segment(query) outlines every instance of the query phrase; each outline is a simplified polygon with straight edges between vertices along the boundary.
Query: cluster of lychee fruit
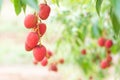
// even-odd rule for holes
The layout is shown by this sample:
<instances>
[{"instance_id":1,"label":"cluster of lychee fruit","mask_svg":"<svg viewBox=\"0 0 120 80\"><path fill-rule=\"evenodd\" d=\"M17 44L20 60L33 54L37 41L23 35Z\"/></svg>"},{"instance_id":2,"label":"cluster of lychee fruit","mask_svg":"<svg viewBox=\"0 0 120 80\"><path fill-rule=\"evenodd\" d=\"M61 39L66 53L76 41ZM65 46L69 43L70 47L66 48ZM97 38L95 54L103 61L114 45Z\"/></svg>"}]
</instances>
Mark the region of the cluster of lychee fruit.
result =
<instances>
[{"instance_id":1,"label":"cluster of lychee fruit","mask_svg":"<svg viewBox=\"0 0 120 80\"><path fill-rule=\"evenodd\" d=\"M64 58L60 58L59 60L55 61L50 64L49 69L51 71L57 72L58 70L58 64L64 64Z\"/></svg>"},{"instance_id":2,"label":"cluster of lychee fruit","mask_svg":"<svg viewBox=\"0 0 120 80\"><path fill-rule=\"evenodd\" d=\"M113 41L108 39L108 40L103 37L100 37L98 40L98 45L101 47L105 47L106 49L105 48L106 52L106 59L102 60L100 64L100 65L102 69L106 69L106 68L110 67L112 59L112 56L110 55L111 53L110 49L113 45Z\"/></svg>"},{"instance_id":3,"label":"cluster of lychee fruit","mask_svg":"<svg viewBox=\"0 0 120 80\"><path fill-rule=\"evenodd\" d=\"M105 47L106 53L106 58L100 62L100 67L103 69L110 67L112 59L111 52L110 48L113 46L113 41L109 39L105 39L104 37L100 37L98 40L98 45L101 47ZM81 52L82 55L86 55L87 53L86 49L82 49ZM99 56L96 57L99 58Z\"/></svg>"},{"instance_id":4,"label":"cluster of lychee fruit","mask_svg":"<svg viewBox=\"0 0 120 80\"><path fill-rule=\"evenodd\" d=\"M24 24L27 29L31 29L33 31L29 32L29 33L26 39L25 44L25 50L28 51L32 51L33 49L33 54L35 62L34 60L34 64L37 64L38 62L42 62L40 63L44 66L47 65L48 61L47 60L51 55L49 51L48 52L46 48L41 42L41 38L44 34L46 31L46 24L41 21L44 20L45 20L49 17L51 9L49 5L46 3L41 3L39 6L39 11L34 13L35 14L29 14L25 17L24 22Z\"/></svg>"}]
</instances>

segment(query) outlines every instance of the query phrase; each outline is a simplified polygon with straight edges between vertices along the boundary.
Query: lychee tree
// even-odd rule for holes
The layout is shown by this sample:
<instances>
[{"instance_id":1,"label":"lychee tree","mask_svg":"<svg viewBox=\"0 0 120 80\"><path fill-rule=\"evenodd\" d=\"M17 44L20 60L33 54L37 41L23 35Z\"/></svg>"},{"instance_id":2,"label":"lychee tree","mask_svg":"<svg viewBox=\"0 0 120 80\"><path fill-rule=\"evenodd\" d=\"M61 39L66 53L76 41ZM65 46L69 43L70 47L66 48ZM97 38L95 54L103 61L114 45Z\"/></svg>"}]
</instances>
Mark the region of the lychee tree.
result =
<instances>
[{"instance_id":1,"label":"lychee tree","mask_svg":"<svg viewBox=\"0 0 120 80\"><path fill-rule=\"evenodd\" d=\"M111 60L117 55L119 55L120 39L120 14L119 16L120 10L120 0L71 0L52 0L48 2L50 3L49 4L54 5L54 9L53 9L55 14L52 21L55 23L59 23L58 30L60 26L62 28L61 35L57 40L56 45L55 43L56 47L55 53L56 51L56 56L62 53L65 60L66 61L75 65L78 65L81 70L83 70L84 73L87 78L86 79L93 75L95 75L92 77L96 80L101 80L106 76L108 76L104 74L108 74L109 67L114 67L115 69L115 76L119 74L120 74L120 69L118 66L119 62L120 64L120 60L119 57L116 63L118 64L113 64L115 63ZM21 11L26 11L26 7L29 6L33 8L35 12L34 14L35 14L39 12L39 8L38 3L39 5L39 0L11 0L12 4L13 3L16 15L20 15ZM34 20L30 22L30 26L29 23L25 22L26 28L30 28L34 26L34 22L35 24ZM37 48L42 46L38 46L33 50L34 54L38 54L37 49L41 50L39 49L41 48ZM33 49L38 41L39 40L35 40L36 42L31 43ZM39 16L42 20L46 19L46 17L39 15ZM46 65L47 61L45 60L40 64L45 65ZM57 71L55 64L52 64L52 66L55 66L55 70L54 68L53 70ZM27 47L28 48L26 48L28 51L32 49ZM43 2L47 3L48 1L44 0ZM35 35L35 33L31 33L31 35ZM44 23L37 25L44 25ZM2 0L0 0L0 3L2 3ZM41 13L43 12L39 13L39 14L43 14ZM30 16L34 17L34 15ZM45 30L42 32L44 33ZM37 57L39 56L34 55ZM29 15L28 18L30 18ZM40 30L38 29L41 32Z\"/></svg>"}]
</instances>

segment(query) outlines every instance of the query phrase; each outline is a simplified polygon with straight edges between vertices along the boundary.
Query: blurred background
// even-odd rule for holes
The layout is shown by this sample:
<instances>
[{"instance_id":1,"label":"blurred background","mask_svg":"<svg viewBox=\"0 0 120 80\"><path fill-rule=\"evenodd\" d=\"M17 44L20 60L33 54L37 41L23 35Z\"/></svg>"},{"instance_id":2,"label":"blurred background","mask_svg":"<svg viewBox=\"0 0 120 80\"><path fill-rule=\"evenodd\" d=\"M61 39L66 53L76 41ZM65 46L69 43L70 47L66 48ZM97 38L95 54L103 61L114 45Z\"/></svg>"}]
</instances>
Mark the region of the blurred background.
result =
<instances>
[{"instance_id":1,"label":"blurred background","mask_svg":"<svg viewBox=\"0 0 120 80\"><path fill-rule=\"evenodd\" d=\"M116 30L120 28L115 29L112 25L111 19L109 14L111 5L110 1L106 0L107 1L103 1L101 9L100 16L97 14L95 6L96 6L96 0L63 0L60 1L56 0L47 0L47 1L51 8L51 12L49 17L47 20L43 21L47 26L47 30L45 34L42 38L42 44L49 50L53 53L53 55L48 61L48 66L44 67L39 64L34 66L33 59L34 61L32 51L30 52L25 51L25 43L26 37L31 30L25 28L24 25L24 19L26 15L30 13L34 13L35 9L32 7L28 5L25 14L23 11L18 15L15 14L14 6L12 2L9 0L3 0L1 5L0 16L0 80L10 80L8 79L15 80L120 80L120 76L119 78L120 72L120 53L119 55L120 48L119 50L120 44L120 37L116 38L115 34ZM100 63L106 56L106 50L104 47L100 47L97 42L100 37L104 37L113 41L113 45L110 49L112 58L112 61L110 67L106 69L101 69ZM58 64L57 66L58 70L57 72L51 71L49 71L49 64L57 61L61 58L65 60L63 64ZM86 54L84 56L81 51L84 50L82 49L86 50ZM37 2L40 3L45 2L41 0ZM31 2L35 0L27 0ZM119 25L116 26L120 27Z\"/></svg>"}]
</instances>

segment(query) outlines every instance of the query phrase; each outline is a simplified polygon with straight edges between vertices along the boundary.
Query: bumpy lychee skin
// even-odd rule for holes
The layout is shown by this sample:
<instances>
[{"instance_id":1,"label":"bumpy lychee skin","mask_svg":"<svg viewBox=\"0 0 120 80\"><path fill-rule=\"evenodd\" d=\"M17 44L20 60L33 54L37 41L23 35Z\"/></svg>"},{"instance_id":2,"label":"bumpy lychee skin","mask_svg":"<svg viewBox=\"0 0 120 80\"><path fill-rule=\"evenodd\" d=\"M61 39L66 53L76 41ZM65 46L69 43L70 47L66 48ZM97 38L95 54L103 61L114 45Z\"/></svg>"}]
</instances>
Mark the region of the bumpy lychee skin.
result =
<instances>
[{"instance_id":1,"label":"bumpy lychee skin","mask_svg":"<svg viewBox=\"0 0 120 80\"><path fill-rule=\"evenodd\" d=\"M34 48L30 48L25 42L25 49L26 51L30 51Z\"/></svg>"},{"instance_id":2,"label":"bumpy lychee skin","mask_svg":"<svg viewBox=\"0 0 120 80\"><path fill-rule=\"evenodd\" d=\"M37 17L35 15L31 14L30 14L26 16L24 22L25 27L28 28L32 28L36 26L37 22Z\"/></svg>"},{"instance_id":3,"label":"bumpy lychee skin","mask_svg":"<svg viewBox=\"0 0 120 80\"><path fill-rule=\"evenodd\" d=\"M35 32L30 32L27 37L25 44L31 49L33 49L37 44L39 40L39 37L37 33Z\"/></svg>"},{"instance_id":4,"label":"bumpy lychee skin","mask_svg":"<svg viewBox=\"0 0 120 80\"><path fill-rule=\"evenodd\" d=\"M46 20L47 19L49 15L51 10L50 6L49 6L46 4L40 4L39 6L40 10L38 14L39 14L39 16L42 20Z\"/></svg>"},{"instance_id":5,"label":"bumpy lychee skin","mask_svg":"<svg viewBox=\"0 0 120 80\"><path fill-rule=\"evenodd\" d=\"M105 45L106 39L102 37L101 36L98 40L98 45L102 47Z\"/></svg>"},{"instance_id":6,"label":"bumpy lychee skin","mask_svg":"<svg viewBox=\"0 0 120 80\"><path fill-rule=\"evenodd\" d=\"M109 62L109 64L112 60L112 59L111 55L107 55L107 62Z\"/></svg>"},{"instance_id":7,"label":"bumpy lychee skin","mask_svg":"<svg viewBox=\"0 0 120 80\"><path fill-rule=\"evenodd\" d=\"M102 69L104 69L108 67L109 63L108 64L107 60L102 60L104 61L101 61L100 65Z\"/></svg>"},{"instance_id":8,"label":"bumpy lychee skin","mask_svg":"<svg viewBox=\"0 0 120 80\"><path fill-rule=\"evenodd\" d=\"M49 68L50 72L51 71L57 72L58 70L57 65L54 63L52 63Z\"/></svg>"},{"instance_id":9,"label":"bumpy lychee skin","mask_svg":"<svg viewBox=\"0 0 120 80\"><path fill-rule=\"evenodd\" d=\"M39 32L42 37L46 31L46 24L42 23L40 23L39 26L39 31L38 35L39 34Z\"/></svg>"},{"instance_id":10,"label":"bumpy lychee skin","mask_svg":"<svg viewBox=\"0 0 120 80\"><path fill-rule=\"evenodd\" d=\"M112 40L107 40L105 43L105 47L107 48L111 48L113 44Z\"/></svg>"},{"instance_id":11,"label":"bumpy lychee skin","mask_svg":"<svg viewBox=\"0 0 120 80\"><path fill-rule=\"evenodd\" d=\"M80 51L82 52L81 53L84 55L86 54L86 50L84 49Z\"/></svg>"},{"instance_id":12,"label":"bumpy lychee skin","mask_svg":"<svg viewBox=\"0 0 120 80\"><path fill-rule=\"evenodd\" d=\"M34 58L38 61L42 61L44 58L46 54L46 49L42 44L41 46L37 45L33 50L33 54Z\"/></svg>"},{"instance_id":13,"label":"bumpy lychee skin","mask_svg":"<svg viewBox=\"0 0 120 80\"><path fill-rule=\"evenodd\" d=\"M43 66L46 66L48 63L48 61L46 57L41 61L41 65Z\"/></svg>"}]
</instances>

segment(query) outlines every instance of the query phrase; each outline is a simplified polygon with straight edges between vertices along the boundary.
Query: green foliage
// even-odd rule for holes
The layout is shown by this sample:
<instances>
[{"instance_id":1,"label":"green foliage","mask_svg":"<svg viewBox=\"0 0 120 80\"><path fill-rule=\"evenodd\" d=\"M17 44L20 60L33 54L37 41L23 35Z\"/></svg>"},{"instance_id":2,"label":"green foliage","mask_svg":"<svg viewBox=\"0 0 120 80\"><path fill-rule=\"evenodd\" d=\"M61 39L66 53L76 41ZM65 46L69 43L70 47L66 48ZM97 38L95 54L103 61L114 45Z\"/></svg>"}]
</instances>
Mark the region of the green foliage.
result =
<instances>
[{"instance_id":1,"label":"green foliage","mask_svg":"<svg viewBox=\"0 0 120 80\"><path fill-rule=\"evenodd\" d=\"M113 47L109 50L111 50L113 54L115 54L119 53L120 41L120 14L119 16L120 10L120 0L77 0L60 0L62 1L56 0L52 0L52 3L60 7L56 10L58 11L54 11L56 14L53 19L55 19L53 21L62 24L59 26L64 28L63 29L61 33L62 35L57 42L56 49L57 47L56 52L60 52L61 55L60 49L61 50L63 50L63 53L67 56L68 62L71 62L71 60L78 64L80 69L82 69L84 73L86 76L90 76L91 74L95 75L96 79L94 80L104 80L102 79L106 76L103 75L107 73L107 71L102 71L100 68L100 61L105 58L105 52L106 54L105 48L101 48L97 45L97 41L99 37L104 36L109 39L111 39L115 42ZM29 6L36 10L37 11L39 10L38 5L38 0L12 0L12 2L13 2L16 14L19 15L23 8L24 13L26 11L26 7ZM82 56L80 51L83 49L85 49L87 50L87 54ZM66 53L69 52L69 54ZM103 6L101 5L104 4ZM99 17L97 16L100 15Z\"/></svg>"},{"instance_id":2,"label":"green foliage","mask_svg":"<svg viewBox=\"0 0 120 80\"><path fill-rule=\"evenodd\" d=\"M39 10L38 3L38 1L36 0L21 0L27 5L28 5L33 8L37 11Z\"/></svg>"},{"instance_id":3,"label":"green foliage","mask_svg":"<svg viewBox=\"0 0 120 80\"><path fill-rule=\"evenodd\" d=\"M26 10L26 5L27 5L33 8L37 11L39 10L38 5L38 1L36 0L11 0L11 1L14 5L14 7L16 15L19 15L21 12L23 8L24 13Z\"/></svg>"},{"instance_id":4,"label":"green foliage","mask_svg":"<svg viewBox=\"0 0 120 80\"><path fill-rule=\"evenodd\" d=\"M120 22L120 14L119 16L120 10L120 0L111 0L111 4L113 9L114 9L114 12L117 17L119 20Z\"/></svg>"},{"instance_id":5,"label":"green foliage","mask_svg":"<svg viewBox=\"0 0 120 80\"><path fill-rule=\"evenodd\" d=\"M21 12L21 5L20 0L13 0L15 11L17 15Z\"/></svg>"},{"instance_id":6,"label":"green foliage","mask_svg":"<svg viewBox=\"0 0 120 80\"><path fill-rule=\"evenodd\" d=\"M98 14L99 15L100 15L100 11L102 3L103 0L96 0L96 10Z\"/></svg>"},{"instance_id":7,"label":"green foliage","mask_svg":"<svg viewBox=\"0 0 120 80\"><path fill-rule=\"evenodd\" d=\"M117 36L120 32L120 28L119 30L120 24L118 18L115 14L114 9L111 9L110 14L111 20L113 25L113 29Z\"/></svg>"}]
</instances>

